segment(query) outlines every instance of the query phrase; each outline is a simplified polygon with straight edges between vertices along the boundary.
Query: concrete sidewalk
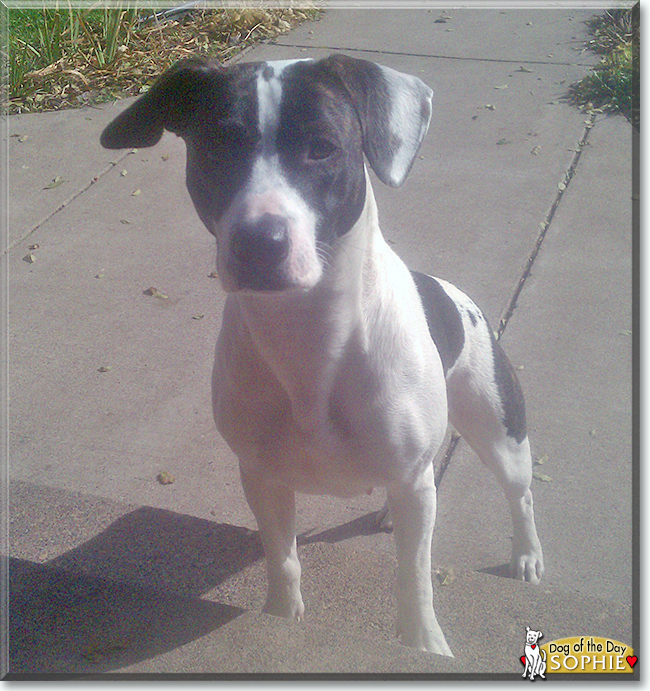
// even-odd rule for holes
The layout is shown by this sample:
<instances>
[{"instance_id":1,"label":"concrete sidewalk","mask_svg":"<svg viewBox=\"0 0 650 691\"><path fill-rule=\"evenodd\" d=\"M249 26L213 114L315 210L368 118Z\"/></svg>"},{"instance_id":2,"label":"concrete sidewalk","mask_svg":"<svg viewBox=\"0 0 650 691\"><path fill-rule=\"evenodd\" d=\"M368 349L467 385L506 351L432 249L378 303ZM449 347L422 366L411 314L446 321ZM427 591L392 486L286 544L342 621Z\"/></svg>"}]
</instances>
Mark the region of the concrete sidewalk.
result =
<instances>
[{"instance_id":1,"label":"concrete sidewalk","mask_svg":"<svg viewBox=\"0 0 650 691\"><path fill-rule=\"evenodd\" d=\"M632 598L631 266L632 252L631 185L632 128L622 116L589 118L562 101L569 84L585 75L598 58L582 51L590 9L338 10L246 53L245 61L346 52L422 77L435 91L433 122L411 175L399 191L374 183L384 234L411 267L445 278L472 295L496 328L506 311L545 223L546 234L502 339L525 388L534 457L547 481L534 481L536 513L548 571L541 587L527 586L499 577L508 558L510 529L507 506L496 483L461 442L440 484L433 566L455 569L456 579L436 591L437 612L457 660L415 654L392 641L392 538L373 530L370 514L384 503L379 493L348 501L302 496L297 506L308 618L298 626L256 614L263 599L263 570L252 519L239 484L236 460L214 430L210 410L209 373L224 297L212 273L215 257L213 241L196 216L184 186L184 144L168 133L157 147L132 153L101 150L98 135L127 102L76 111L9 118L10 451L13 615L12 672L239 673L248 672L468 672L517 673L526 625L543 630L547 641L570 635L605 635L636 646ZM155 478L164 469L175 477L173 484L161 485ZM161 299L145 294L152 286L169 297Z\"/></svg>"}]
</instances>

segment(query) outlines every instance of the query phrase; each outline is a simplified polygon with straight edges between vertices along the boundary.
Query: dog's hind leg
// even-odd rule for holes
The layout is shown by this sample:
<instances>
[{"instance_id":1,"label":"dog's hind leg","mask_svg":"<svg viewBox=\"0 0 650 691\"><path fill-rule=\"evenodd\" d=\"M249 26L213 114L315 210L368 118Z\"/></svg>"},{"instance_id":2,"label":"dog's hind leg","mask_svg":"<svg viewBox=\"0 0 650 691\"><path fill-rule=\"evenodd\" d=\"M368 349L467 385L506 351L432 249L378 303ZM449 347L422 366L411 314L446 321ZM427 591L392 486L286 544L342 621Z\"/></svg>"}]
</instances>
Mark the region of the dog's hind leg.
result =
<instances>
[{"instance_id":1,"label":"dog's hind leg","mask_svg":"<svg viewBox=\"0 0 650 691\"><path fill-rule=\"evenodd\" d=\"M466 440L487 467L493 471L508 500L513 524L513 537L511 561L511 571L514 578L538 584L544 572L542 549L536 531L531 488L532 474L532 457L526 427L524 399L514 370L483 316L472 303L472 319L463 318L466 337L463 351L447 377L450 422Z\"/></svg>"},{"instance_id":2,"label":"dog's hind leg","mask_svg":"<svg viewBox=\"0 0 650 691\"><path fill-rule=\"evenodd\" d=\"M397 632L403 644L417 649L448 656L452 654L433 610L431 568L431 544L436 512L436 491L431 463L418 478L412 482L396 483L388 487L388 500L393 525L398 564L396 593L397 599Z\"/></svg>"},{"instance_id":3,"label":"dog's hind leg","mask_svg":"<svg viewBox=\"0 0 650 691\"><path fill-rule=\"evenodd\" d=\"M268 582L268 592L263 612L278 616L300 620L305 612L300 590L301 569L297 554L295 530L295 497L293 491L281 486L274 485L241 471L241 478L247 501L256 518L266 559Z\"/></svg>"}]
</instances>

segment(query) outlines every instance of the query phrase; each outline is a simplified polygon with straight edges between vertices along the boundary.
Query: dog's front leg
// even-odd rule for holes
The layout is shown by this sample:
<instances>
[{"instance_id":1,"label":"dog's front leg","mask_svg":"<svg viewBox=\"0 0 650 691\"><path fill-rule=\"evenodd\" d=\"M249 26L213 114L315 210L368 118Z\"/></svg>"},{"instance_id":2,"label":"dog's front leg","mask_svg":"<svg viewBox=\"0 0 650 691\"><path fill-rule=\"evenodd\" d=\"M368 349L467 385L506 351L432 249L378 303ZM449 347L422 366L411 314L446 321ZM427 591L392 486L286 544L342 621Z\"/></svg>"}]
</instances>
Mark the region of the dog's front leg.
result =
<instances>
[{"instance_id":1,"label":"dog's front leg","mask_svg":"<svg viewBox=\"0 0 650 691\"><path fill-rule=\"evenodd\" d=\"M435 616L432 597L431 562L431 546L436 510L436 491L432 464L414 482L394 484L388 487L388 501L393 525L398 563L397 582L397 631L404 645L439 654L453 656Z\"/></svg>"},{"instance_id":2,"label":"dog's front leg","mask_svg":"<svg viewBox=\"0 0 650 691\"><path fill-rule=\"evenodd\" d=\"M278 616L300 620L305 612L300 590L300 581L301 569L297 554L295 530L295 501L294 492L285 487L272 484L242 470L241 475L243 488L249 505L256 518L267 563L268 589L264 612Z\"/></svg>"}]
</instances>

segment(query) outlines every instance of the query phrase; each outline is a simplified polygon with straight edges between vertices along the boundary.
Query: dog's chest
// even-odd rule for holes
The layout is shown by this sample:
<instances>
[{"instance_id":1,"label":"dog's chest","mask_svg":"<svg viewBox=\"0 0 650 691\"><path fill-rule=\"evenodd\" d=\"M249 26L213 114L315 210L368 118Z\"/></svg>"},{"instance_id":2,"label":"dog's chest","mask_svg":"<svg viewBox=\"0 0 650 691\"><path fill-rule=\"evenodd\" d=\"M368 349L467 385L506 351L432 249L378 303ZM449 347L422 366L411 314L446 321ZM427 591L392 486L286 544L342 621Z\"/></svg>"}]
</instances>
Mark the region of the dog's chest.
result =
<instances>
[{"instance_id":1,"label":"dog's chest","mask_svg":"<svg viewBox=\"0 0 650 691\"><path fill-rule=\"evenodd\" d=\"M431 461L429 451L444 433L444 382L440 381L443 393L435 385L439 364L424 353L407 353L391 362L378 342L368 343L358 334L348 334L344 346L329 343L325 348L319 335L310 344L293 341L276 325L274 336L285 345L282 350L260 358L258 347L246 338L238 315L231 321L227 314L218 349L213 386L215 417L220 432L238 456L245 471L266 474L300 492L352 496L395 481L419 459Z\"/></svg>"}]
</instances>

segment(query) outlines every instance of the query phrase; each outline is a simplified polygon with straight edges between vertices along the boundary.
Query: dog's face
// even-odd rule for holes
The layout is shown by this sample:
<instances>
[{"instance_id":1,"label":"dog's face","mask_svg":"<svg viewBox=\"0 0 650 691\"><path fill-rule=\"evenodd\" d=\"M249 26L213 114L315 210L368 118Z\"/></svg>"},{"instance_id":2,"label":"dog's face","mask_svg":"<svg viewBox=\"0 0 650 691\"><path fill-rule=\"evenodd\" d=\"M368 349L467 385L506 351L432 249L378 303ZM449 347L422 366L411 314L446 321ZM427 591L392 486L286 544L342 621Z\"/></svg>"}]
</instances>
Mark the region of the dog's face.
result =
<instances>
[{"instance_id":1,"label":"dog's face","mask_svg":"<svg viewBox=\"0 0 650 691\"><path fill-rule=\"evenodd\" d=\"M155 145L165 128L183 137L187 147L187 187L201 220L217 239L219 276L226 291L250 290L275 291L312 288L321 279L330 247L354 226L366 201L364 154L381 180L396 187L404 183L430 121L432 91L418 79L369 62L339 55L319 61L299 60L234 65L225 69L198 58L177 64L138 101L120 115L103 131L102 144L108 148L139 147Z\"/></svg>"},{"instance_id":2,"label":"dog's face","mask_svg":"<svg viewBox=\"0 0 650 691\"><path fill-rule=\"evenodd\" d=\"M526 640L526 644L531 645L536 644L539 638L543 635L541 631L536 631L532 630L527 627Z\"/></svg>"}]
</instances>

